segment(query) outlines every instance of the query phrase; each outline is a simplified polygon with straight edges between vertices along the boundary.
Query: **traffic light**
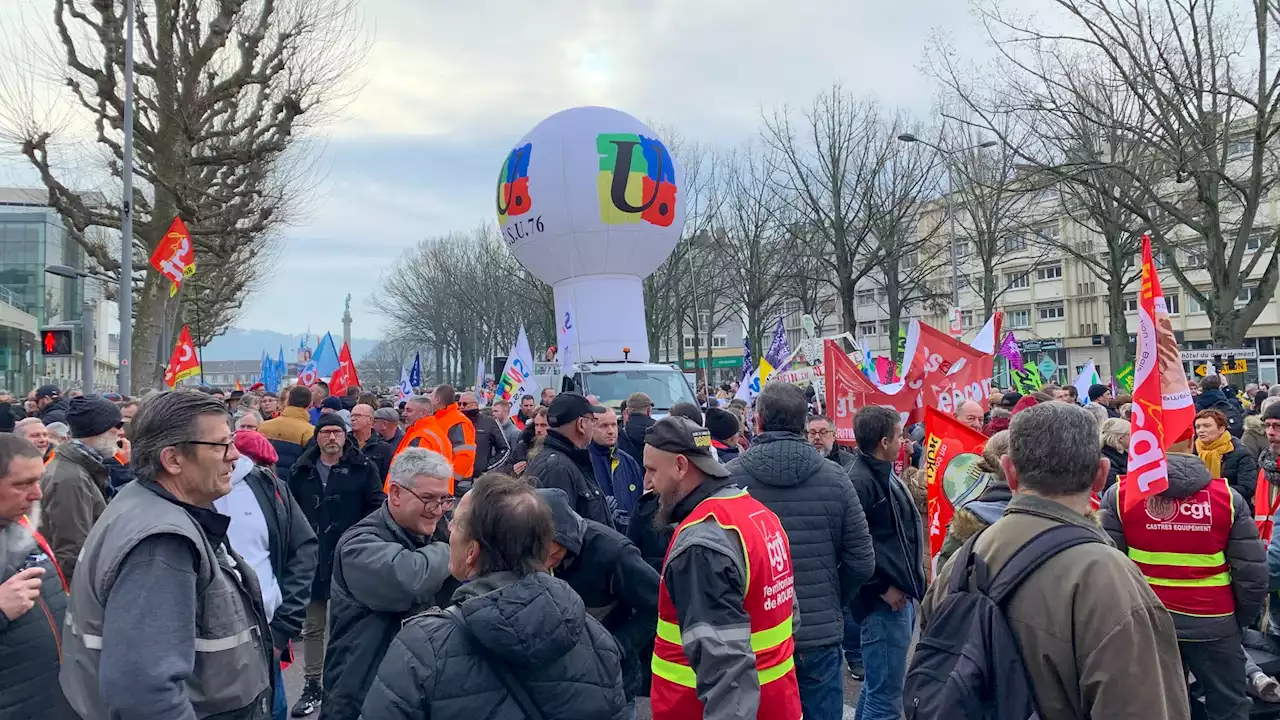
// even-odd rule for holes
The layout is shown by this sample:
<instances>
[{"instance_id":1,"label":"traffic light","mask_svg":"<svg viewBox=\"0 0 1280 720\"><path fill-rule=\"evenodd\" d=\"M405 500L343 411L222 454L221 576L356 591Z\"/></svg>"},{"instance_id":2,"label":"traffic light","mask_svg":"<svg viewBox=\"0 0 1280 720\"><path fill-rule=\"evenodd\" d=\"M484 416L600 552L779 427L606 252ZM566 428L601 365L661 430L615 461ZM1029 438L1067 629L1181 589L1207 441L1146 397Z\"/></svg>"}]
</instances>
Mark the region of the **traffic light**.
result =
<instances>
[{"instance_id":1,"label":"traffic light","mask_svg":"<svg viewBox=\"0 0 1280 720\"><path fill-rule=\"evenodd\" d=\"M44 356L71 356L73 344L72 329L68 328L41 329L41 349Z\"/></svg>"}]
</instances>

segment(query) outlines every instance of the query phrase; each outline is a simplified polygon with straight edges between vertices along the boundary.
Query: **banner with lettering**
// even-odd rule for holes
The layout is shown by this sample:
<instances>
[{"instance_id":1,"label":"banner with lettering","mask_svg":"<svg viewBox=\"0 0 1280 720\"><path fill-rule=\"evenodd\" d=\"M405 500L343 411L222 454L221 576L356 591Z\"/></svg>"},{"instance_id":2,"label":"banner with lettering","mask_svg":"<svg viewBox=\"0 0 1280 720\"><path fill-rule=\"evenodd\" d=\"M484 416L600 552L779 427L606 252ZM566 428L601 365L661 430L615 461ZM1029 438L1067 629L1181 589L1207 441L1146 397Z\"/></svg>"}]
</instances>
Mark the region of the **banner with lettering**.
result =
<instances>
[{"instance_id":1,"label":"banner with lettering","mask_svg":"<svg viewBox=\"0 0 1280 720\"><path fill-rule=\"evenodd\" d=\"M1010 376L1014 390L1022 395L1027 395L1040 389L1043 385L1043 380L1036 365L1034 364L1026 364L1022 370L1010 368Z\"/></svg>"},{"instance_id":2,"label":"banner with lettering","mask_svg":"<svg viewBox=\"0 0 1280 720\"><path fill-rule=\"evenodd\" d=\"M923 422L925 406L934 407L947 414L953 414L958 405L967 400L975 401L987 412L994 362L993 354L983 352L917 320L913 320L908 333L908 361L903 384L918 394L916 409L911 413L910 422Z\"/></svg>"},{"instance_id":3,"label":"banner with lettering","mask_svg":"<svg viewBox=\"0 0 1280 720\"><path fill-rule=\"evenodd\" d=\"M165 235L157 245L150 258L150 265L171 282L170 296L175 296L184 279L193 275L195 271L194 245L187 227L180 217L175 217Z\"/></svg>"},{"instance_id":4,"label":"banner with lettering","mask_svg":"<svg viewBox=\"0 0 1280 720\"><path fill-rule=\"evenodd\" d=\"M985 475L978 468L987 438L949 415L930 407L925 410L925 439L924 444L931 574L936 575L937 563L954 511L952 497L959 504L978 497L985 488Z\"/></svg>"}]
</instances>

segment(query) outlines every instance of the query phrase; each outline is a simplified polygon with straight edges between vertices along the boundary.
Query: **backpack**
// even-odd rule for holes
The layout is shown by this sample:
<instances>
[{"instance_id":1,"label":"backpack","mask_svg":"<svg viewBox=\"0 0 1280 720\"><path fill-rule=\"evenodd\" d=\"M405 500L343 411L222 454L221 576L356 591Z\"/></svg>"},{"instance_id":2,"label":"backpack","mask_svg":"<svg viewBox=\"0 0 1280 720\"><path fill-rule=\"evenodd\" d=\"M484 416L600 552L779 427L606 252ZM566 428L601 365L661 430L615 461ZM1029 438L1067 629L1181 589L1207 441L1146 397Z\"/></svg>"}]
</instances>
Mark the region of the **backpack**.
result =
<instances>
[{"instance_id":1,"label":"backpack","mask_svg":"<svg viewBox=\"0 0 1280 720\"><path fill-rule=\"evenodd\" d=\"M1038 717L1035 699L1016 640L1005 616L1005 606L1022 582L1053 556L1069 548L1086 543L1103 541L1096 533L1080 526L1063 524L1043 531L1019 548L995 576L990 578L987 563L972 549L981 532L969 539L957 553L947 589L917 644L904 684L904 707L907 720L1023 720ZM972 576L976 590L969 589Z\"/></svg>"},{"instance_id":2,"label":"backpack","mask_svg":"<svg viewBox=\"0 0 1280 720\"><path fill-rule=\"evenodd\" d=\"M1219 402L1212 406L1212 409L1220 410L1225 416L1227 423L1227 428L1232 437L1237 438L1242 437L1244 430L1243 424L1245 415L1242 405L1238 402L1233 402L1229 400L1226 402Z\"/></svg>"}]
</instances>

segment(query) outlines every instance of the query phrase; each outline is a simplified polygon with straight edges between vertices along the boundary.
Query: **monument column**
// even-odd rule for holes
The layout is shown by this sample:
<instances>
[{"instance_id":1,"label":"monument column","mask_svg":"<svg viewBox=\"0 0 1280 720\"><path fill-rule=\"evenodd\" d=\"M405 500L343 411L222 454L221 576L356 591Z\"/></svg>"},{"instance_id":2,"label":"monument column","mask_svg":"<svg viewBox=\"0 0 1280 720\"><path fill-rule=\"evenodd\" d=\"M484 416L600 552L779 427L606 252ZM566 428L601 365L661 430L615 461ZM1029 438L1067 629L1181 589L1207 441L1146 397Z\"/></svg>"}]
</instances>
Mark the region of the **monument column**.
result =
<instances>
[{"instance_id":1,"label":"monument column","mask_svg":"<svg viewBox=\"0 0 1280 720\"><path fill-rule=\"evenodd\" d=\"M344 312L342 317L343 333L343 343L349 346L351 339L351 331L352 317L350 311L351 294L347 294L345 299Z\"/></svg>"}]
</instances>

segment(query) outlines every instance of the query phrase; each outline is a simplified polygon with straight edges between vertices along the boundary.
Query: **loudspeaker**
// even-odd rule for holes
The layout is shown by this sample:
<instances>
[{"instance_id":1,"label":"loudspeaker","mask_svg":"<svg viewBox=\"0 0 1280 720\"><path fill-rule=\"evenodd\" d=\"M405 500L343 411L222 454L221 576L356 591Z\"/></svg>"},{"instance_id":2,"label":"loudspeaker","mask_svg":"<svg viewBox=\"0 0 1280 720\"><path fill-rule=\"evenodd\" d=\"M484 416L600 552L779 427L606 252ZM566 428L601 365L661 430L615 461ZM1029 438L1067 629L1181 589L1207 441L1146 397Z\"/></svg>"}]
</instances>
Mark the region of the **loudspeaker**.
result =
<instances>
[{"instance_id":1,"label":"loudspeaker","mask_svg":"<svg viewBox=\"0 0 1280 720\"><path fill-rule=\"evenodd\" d=\"M492 363L492 369L491 373L496 382L501 379L501 375L504 369L508 359L507 356L494 356Z\"/></svg>"}]
</instances>

